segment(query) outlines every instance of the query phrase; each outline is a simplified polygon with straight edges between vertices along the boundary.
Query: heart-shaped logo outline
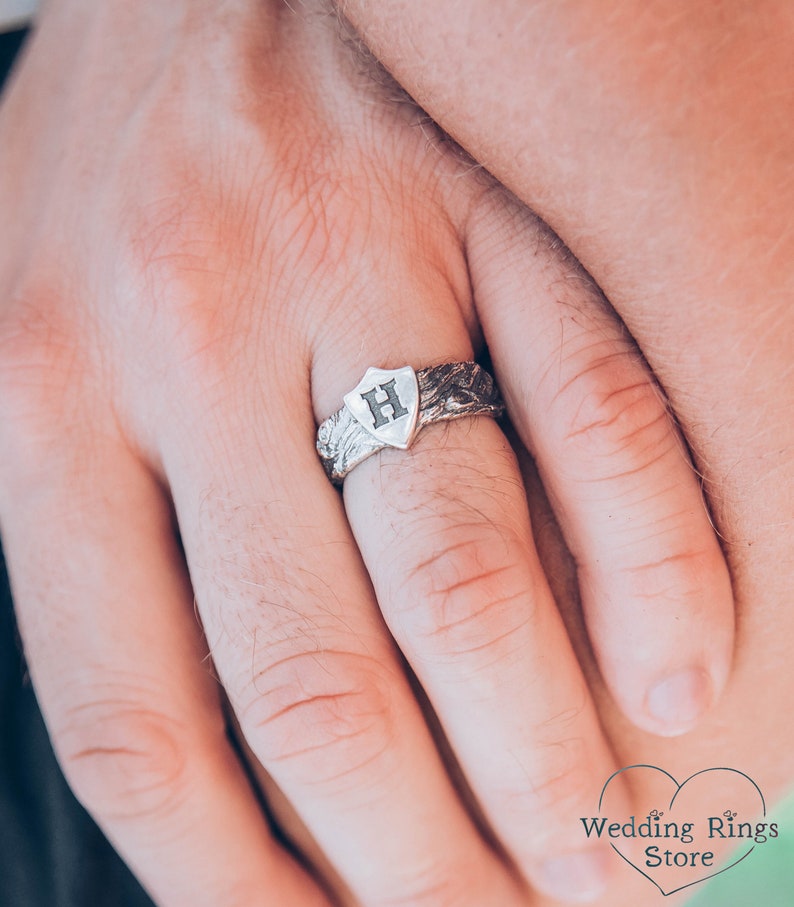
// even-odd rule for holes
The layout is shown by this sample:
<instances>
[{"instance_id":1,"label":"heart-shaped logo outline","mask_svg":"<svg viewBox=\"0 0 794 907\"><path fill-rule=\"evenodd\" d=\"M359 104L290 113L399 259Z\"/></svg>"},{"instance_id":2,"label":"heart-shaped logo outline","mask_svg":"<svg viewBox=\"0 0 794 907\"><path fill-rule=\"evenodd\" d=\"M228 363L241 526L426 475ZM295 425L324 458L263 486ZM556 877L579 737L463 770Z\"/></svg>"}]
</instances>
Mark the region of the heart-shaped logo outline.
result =
<instances>
[{"instance_id":1,"label":"heart-shaped logo outline","mask_svg":"<svg viewBox=\"0 0 794 907\"><path fill-rule=\"evenodd\" d=\"M737 769L726 767L714 767L700 770L691 775L679 784L672 774L657 766L648 764L635 764L618 770L608 778L602 789L598 804L598 809L600 814L604 797L607 789L612 780L623 773L632 769L642 768L654 770L663 774L677 787L667 809L672 809L677 797L686 784L695 778L711 772L724 771L732 772L741 776L751 783L756 790L761 800L762 816L766 818L766 803L762 792L754 780L745 773ZM755 843L741 856L728 865L715 872L674 889L666 891L650 876L624 855L614 843L610 842L610 846L622 859L654 885L662 895L666 897L693 886L709 880L733 868L747 858L755 848Z\"/></svg>"}]
</instances>

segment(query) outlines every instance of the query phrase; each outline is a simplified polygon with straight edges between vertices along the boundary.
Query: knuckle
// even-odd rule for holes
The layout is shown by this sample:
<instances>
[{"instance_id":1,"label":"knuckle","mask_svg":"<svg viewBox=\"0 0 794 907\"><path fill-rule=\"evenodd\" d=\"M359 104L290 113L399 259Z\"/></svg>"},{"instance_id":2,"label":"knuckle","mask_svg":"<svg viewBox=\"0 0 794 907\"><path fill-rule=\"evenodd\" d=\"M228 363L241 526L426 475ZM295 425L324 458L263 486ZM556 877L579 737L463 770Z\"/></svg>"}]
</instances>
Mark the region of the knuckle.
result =
<instances>
[{"instance_id":1,"label":"knuckle","mask_svg":"<svg viewBox=\"0 0 794 907\"><path fill-rule=\"evenodd\" d=\"M554 752L549 763L543 766L541 774L533 776L532 797L539 812L553 815L569 813L572 807L580 807L592 793L592 780L590 772L582 758L575 759L569 758L561 760L557 748L553 747ZM585 753L580 753L581 758Z\"/></svg>"},{"instance_id":2,"label":"knuckle","mask_svg":"<svg viewBox=\"0 0 794 907\"><path fill-rule=\"evenodd\" d=\"M401 600L406 603L400 618L414 640L435 657L439 655L455 658L466 655L490 660L518 652L523 643L521 631L532 618L531 605L533 598L530 579L517 550L517 541L498 533L482 534L482 528L461 538L450 535L435 544L429 542L424 549L433 553L425 560L406 569L400 576Z\"/></svg>"},{"instance_id":3,"label":"knuckle","mask_svg":"<svg viewBox=\"0 0 794 907\"><path fill-rule=\"evenodd\" d=\"M179 804L185 792L189 744L178 723L171 717L144 703L136 703L122 699L96 699L70 707L53 731L53 738L65 776L76 796L94 815L107 820L138 820L168 814Z\"/></svg>"},{"instance_id":4,"label":"knuckle","mask_svg":"<svg viewBox=\"0 0 794 907\"><path fill-rule=\"evenodd\" d=\"M647 376L641 373L635 357L627 351L612 351L592 359L552 393L549 404L550 424L561 426L563 446L596 458L612 458L630 454L632 460L654 460L662 450L668 452L674 436L667 409L659 391Z\"/></svg>"},{"instance_id":5,"label":"knuckle","mask_svg":"<svg viewBox=\"0 0 794 907\"><path fill-rule=\"evenodd\" d=\"M265 765L278 766L303 782L355 787L359 772L382 758L396 737L393 696L394 680L371 657L336 651L319 650L286 655L267 665L255 674L240 713L241 725L251 746Z\"/></svg>"},{"instance_id":6,"label":"knuckle","mask_svg":"<svg viewBox=\"0 0 794 907\"><path fill-rule=\"evenodd\" d=\"M386 893L378 902L379 907L458 907L462 904L472 903L472 892L485 887L475 878L470 866L464 867L459 864L449 865L441 865L435 860L431 865L413 868L410 884L407 889L398 893Z\"/></svg>"},{"instance_id":7,"label":"knuckle","mask_svg":"<svg viewBox=\"0 0 794 907\"><path fill-rule=\"evenodd\" d=\"M86 384L88 361L82 353L76 328L65 322L56 301L39 292L14 301L13 311L0 320L0 447L7 462L15 464L21 476L25 469L50 459L54 450L52 441L55 431L67 431L77 409L71 402Z\"/></svg>"},{"instance_id":8,"label":"knuckle","mask_svg":"<svg viewBox=\"0 0 794 907\"><path fill-rule=\"evenodd\" d=\"M575 736L548 744L535 754L531 772L531 783L527 785L526 776L520 785L508 791L506 808L517 816L532 816L531 831L524 840L522 857L529 860L551 852L568 838L571 817L580 815L592 798L595 783L591 768L592 758L585 740Z\"/></svg>"},{"instance_id":9,"label":"knuckle","mask_svg":"<svg viewBox=\"0 0 794 907\"><path fill-rule=\"evenodd\" d=\"M228 288L238 286L242 280L233 249L250 247L250 240L233 213L229 213L221 229L219 213L206 189L199 185L190 190L183 186L172 194L155 199L143 208L135 209L125 252L124 266L135 307L130 308L122 298L117 320L130 335L146 341L145 350L152 346L152 366L159 375L158 360L179 366L169 380L183 380L186 391L204 393L225 377L239 352L237 342L244 332L238 324L240 298Z\"/></svg>"},{"instance_id":10,"label":"knuckle","mask_svg":"<svg viewBox=\"0 0 794 907\"><path fill-rule=\"evenodd\" d=\"M691 611L694 602L706 599L713 600L719 589L718 578L722 578L725 590L729 592L729 581L721 555L716 545L711 545L706 548L694 548L682 551L674 551L664 556L623 568L624 580L628 586L628 593L631 597L647 601L658 599L668 602L678 600L687 602L687 608Z\"/></svg>"},{"instance_id":11,"label":"knuckle","mask_svg":"<svg viewBox=\"0 0 794 907\"><path fill-rule=\"evenodd\" d=\"M67 349L63 338L56 335L40 303L30 304L21 302L13 307L19 311L0 320L0 403L7 418L23 418L32 410L37 410L46 403L60 382L55 376L59 365L65 364L65 360L73 358L73 353Z\"/></svg>"},{"instance_id":12,"label":"knuckle","mask_svg":"<svg viewBox=\"0 0 794 907\"><path fill-rule=\"evenodd\" d=\"M170 380L181 382L186 399L205 409L208 402L228 410L230 393L236 394L261 348L278 357L284 354L273 338L300 346L304 333L316 327L305 315L305 299L317 295L316 284L329 284L348 270L342 260L349 257L356 218L357 209L335 185L332 177L314 179L307 173L293 174L274 162L269 162L259 184L242 194L224 198L222 207L207 187L198 187L188 198L166 199L149 207L135 226L130 244L130 271L136 284L135 299L149 300L147 308L133 312L133 330L150 338L149 324L156 323L156 358L179 365ZM296 300L302 300L300 310L295 310ZM326 287L319 296L328 298Z\"/></svg>"}]
</instances>

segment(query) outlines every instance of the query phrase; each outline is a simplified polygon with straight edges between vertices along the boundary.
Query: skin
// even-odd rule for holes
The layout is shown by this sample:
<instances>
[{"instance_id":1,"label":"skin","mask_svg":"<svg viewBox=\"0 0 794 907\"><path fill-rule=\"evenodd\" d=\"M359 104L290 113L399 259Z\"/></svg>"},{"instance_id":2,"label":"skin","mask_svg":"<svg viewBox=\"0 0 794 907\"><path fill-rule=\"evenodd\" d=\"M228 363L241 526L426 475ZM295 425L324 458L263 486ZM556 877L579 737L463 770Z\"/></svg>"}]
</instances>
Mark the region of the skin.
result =
<instances>
[{"instance_id":1,"label":"skin","mask_svg":"<svg viewBox=\"0 0 794 907\"><path fill-rule=\"evenodd\" d=\"M780 716L786 706L779 694L794 682L790 650L794 619L789 600L794 551L790 529L794 507L794 382L792 378L794 239L791 228L794 89L790 78L794 25L790 4L764 1L749 8L734 4L584 2L497 4L469 0L452 4L365 3L353 0L342 7L376 55L426 110L477 159L547 221L597 281L634 336L665 390L693 453L730 568L737 605L736 671L719 708L692 734L674 743L642 739L626 727L611 728L620 762L653 761L681 777L709 765L728 763L752 774L770 799L792 786L791 728ZM622 892L607 903L624 903Z\"/></svg>"},{"instance_id":2,"label":"skin","mask_svg":"<svg viewBox=\"0 0 794 907\"><path fill-rule=\"evenodd\" d=\"M629 736L628 718L649 732L674 735L689 729L725 685L732 649L733 605L728 575L684 448L642 359L594 284L541 223L414 120L415 112L373 85L322 10L258 3L139 5L52 3L2 111L0 210L13 213L0 256L0 455L0 519L26 652L54 743L71 785L161 904L327 904L311 875L276 844L226 739L217 679L252 751L358 904L539 904L524 884L576 898L596 893L610 867L570 831L616 763L591 701L595 688L609 725L640 751L654 736ZM576 566L590 641L614 704L600 684L580 625L569 628L587 675L588 687L537 554L521 477L511 446L492 419L464 420L424 432L408 455L390 450L355 469L340 496L327 483L313 448L314 430L371 364L421 366L472 358L485 334L513 419L534 456ZM398 658L397 645L419 678L482 814L479 825L440 755ZM654 688L692 668L696 676L665 699ZM546 555L552 582L564 575Z\"/></svg>"}]
</instances>

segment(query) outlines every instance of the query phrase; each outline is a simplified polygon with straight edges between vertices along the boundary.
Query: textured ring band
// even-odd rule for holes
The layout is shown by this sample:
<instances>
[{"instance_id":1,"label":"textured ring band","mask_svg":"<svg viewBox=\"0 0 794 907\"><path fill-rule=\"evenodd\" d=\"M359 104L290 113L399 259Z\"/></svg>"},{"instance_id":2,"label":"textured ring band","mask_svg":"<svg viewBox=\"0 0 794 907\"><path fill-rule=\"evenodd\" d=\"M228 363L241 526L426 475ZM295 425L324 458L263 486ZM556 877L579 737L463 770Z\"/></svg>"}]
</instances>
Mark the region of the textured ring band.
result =
<instances>
[{"instance_id":1,"label":"textured ring band","mask_svg":"<svg viewBox=\"0 0 794 907\"><path fill-rule=\"evenodd\" d=\"M334 484L341 485L346 475L363 460L386 447L408 448L421 428L431 423L476 415L501 416L504 406L491 376L473 361L444 364L416 371L409 366L394 370L369 368L358 386L344 397L345 405L320 425L317 434L317 449L327 474Z\"/></svg>"}]
</instances>

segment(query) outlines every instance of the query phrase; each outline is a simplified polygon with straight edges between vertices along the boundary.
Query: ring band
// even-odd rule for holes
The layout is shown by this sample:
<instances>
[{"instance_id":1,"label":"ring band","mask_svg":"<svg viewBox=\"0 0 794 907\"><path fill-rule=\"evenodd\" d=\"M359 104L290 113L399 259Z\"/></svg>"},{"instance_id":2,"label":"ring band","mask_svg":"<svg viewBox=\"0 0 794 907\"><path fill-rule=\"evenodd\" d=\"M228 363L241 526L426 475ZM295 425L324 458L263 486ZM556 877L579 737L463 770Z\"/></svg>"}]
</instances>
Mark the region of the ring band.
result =
<instances>
[{"instance_id":1,"label":"ring band","mask_svg":"<svg viewBox=\"0 0 794 907\"><path fill-rule=\"evenodd\" d=\"M472 361L444 364L415 371L409 366L394 370L369 368L359 384L343 398L345 405L320 425L317 434L317 449L327 474L334 484L341 485L349 472L365 459L386 447L407 449L422 428L432 423L476 415L501 416L504 410L503 402L490 374Z\"/></svg>"}]
</instances>

